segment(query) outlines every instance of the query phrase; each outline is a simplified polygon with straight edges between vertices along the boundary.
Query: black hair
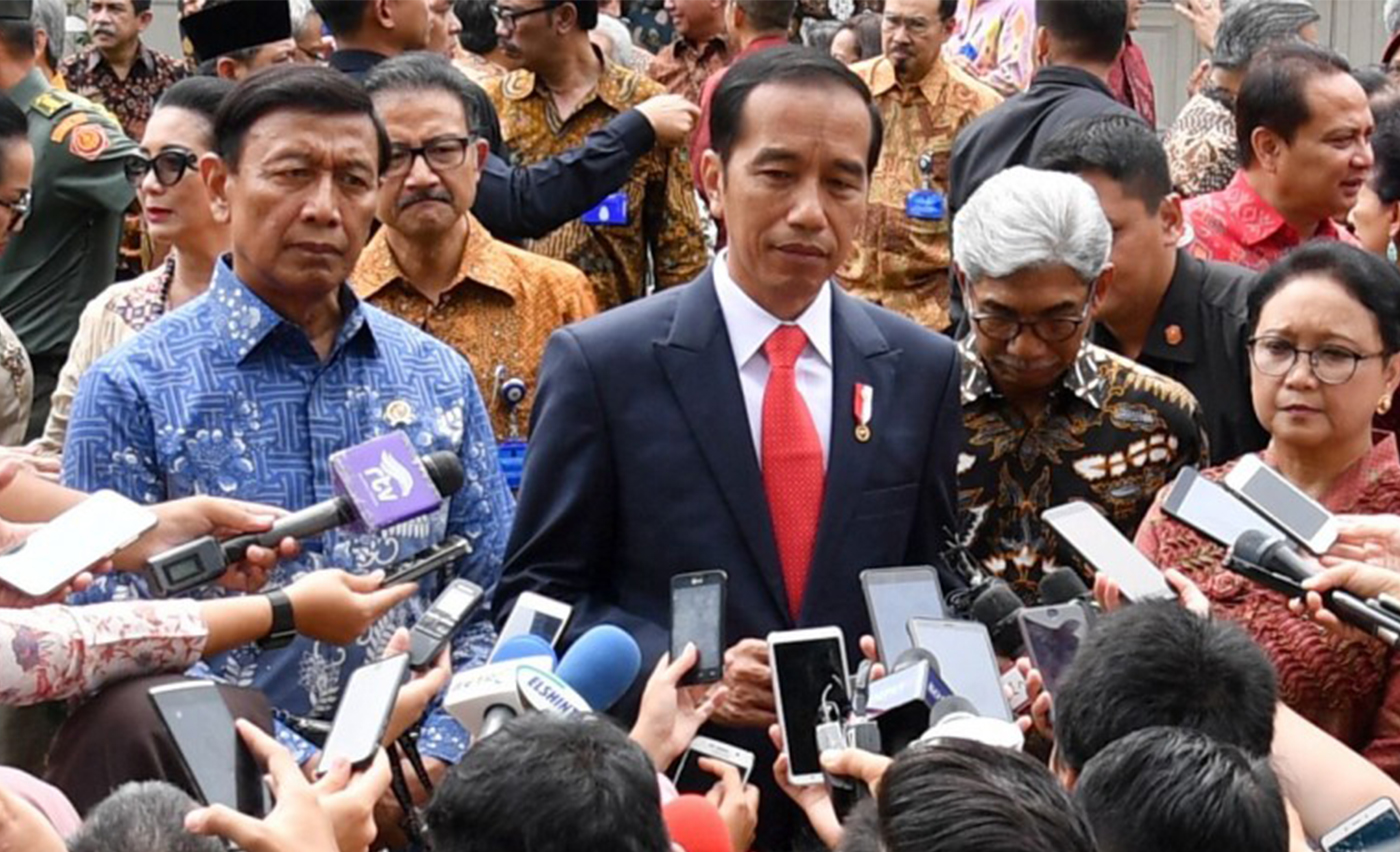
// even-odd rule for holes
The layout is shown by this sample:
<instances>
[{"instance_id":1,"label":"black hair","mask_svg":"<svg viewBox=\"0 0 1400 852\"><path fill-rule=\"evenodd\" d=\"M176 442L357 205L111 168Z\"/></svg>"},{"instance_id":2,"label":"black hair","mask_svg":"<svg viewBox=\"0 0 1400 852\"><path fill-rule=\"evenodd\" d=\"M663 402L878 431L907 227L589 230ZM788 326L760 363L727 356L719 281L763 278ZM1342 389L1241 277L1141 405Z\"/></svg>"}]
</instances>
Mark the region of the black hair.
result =
<instances>
[{"instance_id":1,"label":"black hair","mask_svg":"<svg viewBox=\"0 0 1400 852\"><path fill-rule=\"evenodd\" d=\"M313 9L319 14L333 36L340 38L352 36L359 32L364 23L366 14L373 0L311 0Z\"/></svg>"},{"instance_id":2,"label":"black hair","mask_svg":"<svg viewBox=\"0 0 1400 852\"><path fill-rule=\"evenodd\" d=\"M1036 24L1045 28L1077 58L1084 61L1109 64L1115 61L1124 44L1127 33L1127 0L1035 0Z\"/></svg>"},{"instance_id":3,"label":"black hair","mask_svg":"<svg viewBox=\"0 0 1400 852\"><path fill-rule=\"evenodd\" d=\"M499 45L494 14L495 0L457 0L454 4L454 12L463 26L457 39L464 50L479 55L485 55L496 49Z\"/></svg>"},{"instance_id":4,"label":"black hair","mask_svg":"<svg viewBox=\"0 0 1400 852\"><path fill-rule=\"evenodd\" d=\"M1289 847L1288 823L1280 782L1266 759L1191 730L1158 726L1134 732L1109 745L1085 766L1073 794L1091 824L1099 852L1173 852L1190 849L1227 849L1236 852L1285 852Z\"/></svg>"},{"instance_id":5,"label":"black hair","mask_svg":"<svg viewBox=\"0 0 1400 852\"><path fill-rule=\"evenodd\" d=\"M787 33L798 6L798 0L734 0L737 6L743 10L751 28L759 33L778 32Z\"/></svg>"},{"instance_id":6,"label":"black hair","mask_svg":"<svg viewBox=\"0 0 1400 852\"><path fill-rule=\"evenodd\" d=\"M883 123L880 113L863 81L839 61L829 55L801 46L784 46L755 53L730 66L714 93L710 117L711 146L723 163L727 161L741 135L744 105L755 88L767 84L788 84L829 89L843 87L857 94L865 104L871 121L871 137L867 157L867 174L873 173L879 159L883 136Z\"/></svg>"},{"instance_id":7,"label":"black hair","mask_svg":"<svg viewBox=\"0 0 1400 852\"><path fill-rule=\"evenodd\" d=\"M600 10L600 0L544 0L544 6L552 10L559 8L566 4L574 6L576 11L579 29L583 31L591 31L596 27Z\"/></svg>"},{"instance_id":8,"label":"black hair","mask_svg":"<svg viewBox=\"0 0 1400 852\"><path fill-rule=\"evenodd\" d=\"M206 121L209 126L205 136L211 143L214 138L214 127L218 110L236 86L232 81L217 77L193 76L181 80L172 85L162 93L155 105L155 109L167 108L178 108L197 115Z\"/></svg>"},{"instance_id":9,"label":"black hair","mask_svg":"<svg viewBox=\"0 0 1400 852\"><path fill-rule=\"evenodd\" d=\"M1352 76L1364 90L1368 100L1392 91L1396 88L1396 81L1390 74L1387 66L1379 64L1373 64L1365 66L1353 68L1351 72Z\"/></svg>"},{"instance_id":10,"label":"black hair","mask_svg":"<svg viewBox=\"0 0 1400 852\"><path fill-rule=\"evenodd\" d=\"M1056 133L1036 154L1032 162L1033 168L1078 174L1099 173L1118 183L1126 194L1141 201L1149 213L1156 213L1162 201L1172 190L1171 174L1165 150L1159 138L1146 124L1135 116L1108 114L1077 120Z\"/></svg>"},{"instance_id":11,"label":"black hair","mask_svg":"<svg viewBox=\"0 0 1400 852\"><path fill-rule=\"evenodd\" d=\"M886 771L877 796L880 846L886 852L922 852L930 849L952 852L1095 852L1090 828L1069 796L1043 764L1022 753L964 740L947 740L931 745L916 745L901 752Z\"/></svg>"},{"instance_id":12,"label":"black hair","mask_svg":"<svg viewBox=\"0 0 1400 852\"><path fill-rule=\"evenodd\" d=\"M1109 744L1134 731L1150 726L1171 725L1194 729L1263 757L1271 750L1277 697L1276 674L1267 656L1239 626L1227 621L1202 619L1172 601L1142 601L1102 619L1063 676L1055 700L1055 739L1061 763L1076 772Z\"/></svg>"},{"instance_id":13,"label":"black hair","mask_svg":"<svg viewBox=\"0 0 1400 852\"><path fill-rule=\"evenodd\" d=\"M854 16L843 23L838 31L849 30L856 36L860 60L869 59L881 55L883 49L882 44L882 19L880 14L871 11L867 11Z\"/></svg>"},{"instance_id":14,"label":"black hair","mask_svg":"<svg viewBox=\"0 0 1400 852\"><path fill-rule=\"evenodd\" d=\"M1371 142L1374 158L1374 165L1368 184L1384 204L1390 204L1400 201L1400 97L1390 97L1372 106L1375 123L1375 129Z\"/></svg>"},{"instance_id":15,"label":"black hair","mask_svg":"<svg viewBox=\"0 0 1400 852\"><path fill-rule=\"evenodd\" d=\"M132 0L133 13L139 15L150 10L152 6L152 0Z\"/></svg>"},{"instance_id":16,"label":"black hair","mask_svg":"<svg viewBox=\"0 0 1400 852\"><path fill-rule=\"evenodd\" d=\"M425 51L415 51L385 60L375 67L364 81L365 89L372 97L380 93L438 91L452 96L460 100L468 135L473 134L478 124L475 108L476 99L474 90L477 86L457 69L443 56Z\"/></svg>"},{"instance_id":17,"label":"black hair","mask_svg":"<svg viewBox=\"0 0 1400 852\"><path fill-rule=\"evenodd\" d=\"M216 150L231 171L237 171L245 137L256 122L266 116L279 111L298 111L324 116L363 115L372 122L378 145L378 169L382 173L387 164L389 143L385 129L374 110L373 103L364 88L343 74L327 67L298 65L277 65L257 71L236 86L219 108L214 123Z\"/></svg>"},{"instance_id":18,"label":"black hair","mask_svg":"<svg viewBox=\"0 0 1400 852\"><path fill-rule=\"evenodd\" d=\"M36 56L35 39L36 28L31 21L9 20L0 20L0 42L9 53L20 59L30 58Z\"/></svg>"},{"instance_id":19,"label":"black hair","mask_svg":"<svg viewBox=\"0 0 1400 852\"><path fill-rule=\"evenodd\" d=\"M475 743L437 789L424 815L428 835L436 852L495 852L512 849L536 852L670 852L670 842L662 819L655 771L645 753L621 731L602 718L573 718L531 713L511 720L495 733ZM527 803L532 811L528 818L507 818Z\"/></svg>"},{"instance_id":20,"label":"black hair","mask_svg":"<svg viewBox=\"0 0 1400 852\"><path fill-rule=\"evenodd\" d=\"M1379 326L1384 354L1390 355L1400 351L1400 271L1395 264L1359 248L1331 240L1320 240L1307 243L1292 251L1266 270L1250 290L1247 300L1247 327L1252 336L1257 327L1264 305L1287 284L1304 275L1320 274L1336 282L1375 317Z\"/></svg>"},{"instance_id":21,"label":"black hair","mask_svg":"<svg viewBox=\"0 0 1400 852\"><path fill-rule=\"evenodd\" d=\"M946 23L954 19L958 5L958 0L940 0L939 5L939 13L940 20Z\"/></svg>"},{"instance_id":22,"label":"black hair","mask_svg":"<svg viewBox=\"0 0 1400 852\"><path fill-rule=\"evenodd\" d=\"M1311 119L1306 93L1307 84L1315 78L1337 74L1350 74L1351 68L1346 59L1333 51L1302 41L1274 45L1262 52L1250 65L1241 84L1236 100L1237 144L1242 165L1249 168L1256 160L1251 137L1257 128L1267 128L1291 144L1299 129Z\"/></svg>"},{"instance_id":23,"label":"black hair","mask_svg":"<svg viewBox=\"0 0 1400 852\"><path fill-rule=\"evenodd\" d=\"M0 93L0 175L3 175L12 146L17 143L28 144L28 122L22 109L7 95Z\"/></svg>"}]
</instances>

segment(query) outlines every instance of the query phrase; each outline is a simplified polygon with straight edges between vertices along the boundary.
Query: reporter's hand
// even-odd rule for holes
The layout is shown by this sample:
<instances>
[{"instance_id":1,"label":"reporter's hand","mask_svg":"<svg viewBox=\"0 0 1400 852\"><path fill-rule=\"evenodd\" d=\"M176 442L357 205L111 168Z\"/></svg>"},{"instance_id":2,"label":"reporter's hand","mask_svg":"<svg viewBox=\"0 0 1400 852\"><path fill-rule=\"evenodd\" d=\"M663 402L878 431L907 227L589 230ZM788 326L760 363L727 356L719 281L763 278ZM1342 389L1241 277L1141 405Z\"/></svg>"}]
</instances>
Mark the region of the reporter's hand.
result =
<instances>
[{"instance_id":1,"label":"reporter's hand","mask_svg":"<svg viewBox=\"0 0 1400 852\"><path fill-rule=\"evenodd\" d=\"M374 806L384 791L388 789L392 779L388 755L381 749L376 754L370 766L361 772L353 772L348 762L340 760L312 786L320 804L331 820L340 852L366 852L376 839L377 831L374 815Z\"/></svg>"},{"instance_id":2,"label":"reporter's hand","mask_svg":"<svg viewBox=\"0 0 1400 852\"><path fill-rule=\"evenodd\" d=\"M320 569L305 573L283 589L291 600L296 629L299 633L319 641L340 645L349 644L365 633L378 619L395 606L413 595L418 590L415 584L405 584L388 588L380 588L384 572L376 571L366 575L353 575L338 569Z\"/></svg>"},{"instance_id":3,"label":"reporter's hand","mask_svg":"<svg viewBox=\"0 0 1400 852\"><path fill-rule=\"evenodd\" d=\"M1400 569L1400 516L1393 515L1340 515L1336 517L1339 532L1338 539L1327 555L1341 559L1367 563L1374 566L1396 569Z\"/></svg>"},{"instance_id":4,"label":"reporter's hand","mask_svg":"<svg viewBox=\"0 0 1400 852\"><path fill-rule=\"evenodd\" d=\"M827 750L820 755L820 761L824 770L830 774L853 778L863 782L869 789L873 796L877 796L885 773L892 762L892 758L857 748L847 748L838 750Z\"/></svg>"},{"instance_id":5,"label":"reporter's hand","mask_svg":"<svg viewBox=\"0 0 1400 852\"><path fill-rule=\"evenodd\" d=\"M1052 695L1046 688L1043 677L1026 656L1016 660L1015 666L1025 680L1029 704L1026 712L1017 715L1016 722L1023 735L1027 735L1033 730L1038 733L1047 740L1053 740L1052 707Z\"/></svg>"},{"instance_id":6,"label":"reporter's hand","mask_svg":"<svg viewBox=\"0 0 1400 852\"><path fill-rule=\"evenodd\" d=\"M12 461L31 474L47 481L56 483L61 480L62 460L60 456L38 452L32 444L21 447L0 447L0 460Z\"/></svg>"},{"instance_id":7,"label":"reporter's hand","mask_svg":"<svg viewBox=\"0 0 1400 852\"><path fill-rule=\"evenodd\" d=\"M119 571L139 571L150 557L204 536L221 538L266 531L277 518L287 513L276 507L206 496L196 496L174 500L151 506L158 518L158 526L113 558ZM238 591L257 591L266 581L267 574L280 558L289 558L299 552L295 540L285 538L276 550L259 547L250 547L246 560L231 566L219 585Z\"/></svg>"},{"instance_id":8,"label":"reporter's hand","mask_svg":"<svg viewBox=\"0 0 1400 852\"><path fill-rule=\"evenodd\" d=\"M1210 618L1211 612L1211 602L1200 587L1182 572L1174 568L1169 568L1164 571L1164 578L1170 587L1176 592L1178 601L1185 609L1201 618Z\"/></svg>"},{"instance_id":9,"label":"reporter's hand","mask_svg":"<svg viewBox=\"0 0 1400 852\"><path fill-rule=\"evenodd\" d=\"M1198 42L1208 51L1214 49L1217 31L1223 17L1222 0L1180 0L1174 7L1177 13L1190 22Z\"/></svg>"},{"instance_id":10,"label":"reporter's hand","mask_svg":"<svg viewBox=\"0 0 1400 852\"><path fill-rule=\"evenodd\" d=\"M743 784L737 766L709 758L700 758L697 765L707 773L717 776L719 780L705 796L716 807L729 831L732 852L743 852L750 849L756 836L760 798L760 792L756 786Z\"/></svg>"},{"instance_id":11,"label":"reporter's hand","mask_svg":"<svg viewBox=\"0 0 1400 852\"><path fill-rule=\"evenodd\" d=\"M64 841L45 816L26 800L0 786L0 852L67 852Z\"/></svg>"},{"instance_id":12,"label":"reporter's hand","mask_svg":"<svg viewBox=\"0 0 1400 852\"><path fill-rule=\"evenodd\" d=\"M699 652L693 644L687 644L681 656L672 663L667 653L662 655L648 680L641 699L637 720L630 734L631 739L641 745L651 759L658 772L664 771L689 745L700 728L727 699L730 690L723 683L682 687L679 681L699 662Z\"/></svg>"},{"instance_id":13,"label":"reporter's hand","mask_svg":"<svg viewBox=\"0 0 1400 852\"><path fill-rule=\"evenodd\" d=\"M1291 599L1288 604L1293 613L1310 619L1337 635L1359 641L1369 638L1369 634L1342 621L1328 609L1322 596L1327 591L1343 589L1360 598L1370 598L1383 594L1400 595L1400 573L1390 569L1324 555L1322 561L1326 570L1303 581L1303 585L1308 591L1304 599Z\"/></svg>"},{"instance_id":14,"label":"reporter's hand","mask_svg":"<svg viewBox=\"0 0 1400 852\"><path fill-rule=\"evenodd\" d=\"M661 94L649 98L635 107L650 123L655 133L658 145L662 147L674 147L685 143L694 129L700 113L699 107L679 95L669 94Z\"/></svg>"},{"instance_id":15,"label":"reporter's hand","mask_svg":"<svg viewBox=\"0 0 1400 852\"><path fill-rule=\"evenodd\" d=\"M722 706L717 707L713 717L716 722L737 727L766 727L777 722L767 642L761 639L749 638L740 641L725 652L724 685L728 687L728 697Z\"/></svg>"},{"instance_id":16,"label":"reporter's hand","mask_svg":"<svg viewBox=\"0 0 1400 852\"><path fill-rule=\"evenodd\" d=\"M1101 571L1094 575L1092 594L1101 611L1106 614L1118 610L1125 604L1120 585Z\"/></svg>"},{"instance_id":17,"label":"reporter's hand","mask_svg":"<svg viewBox=\"0 0 1400 852\"><path fill-rule=\"evenodd\" d=\"M382 743L387 747L415 725L423 716L434 699L446 686L451 677L450 648L445 648L432 667L423 672L411 672L411 679L400 688ZM410 646L410 631L400 627L391 638L383 654L385 659L408 651Z\"/></svg>"},{"instance_id":18,"label":"reporter's hand","mask_svg":"<svg viewBox=\"0 0 1400 852\"><path fill-rule=\"evenodd\" d=\"M769 727L769 736L778 752L773 768L773 775L779 787L803 812L819 839L830 849L835 849L840 845L844 832L825 784L797 786L791 783L789 773L790 765L787 755L783 751L783 739L780 726L775 724Z\"/></svg>"}]
</instances>

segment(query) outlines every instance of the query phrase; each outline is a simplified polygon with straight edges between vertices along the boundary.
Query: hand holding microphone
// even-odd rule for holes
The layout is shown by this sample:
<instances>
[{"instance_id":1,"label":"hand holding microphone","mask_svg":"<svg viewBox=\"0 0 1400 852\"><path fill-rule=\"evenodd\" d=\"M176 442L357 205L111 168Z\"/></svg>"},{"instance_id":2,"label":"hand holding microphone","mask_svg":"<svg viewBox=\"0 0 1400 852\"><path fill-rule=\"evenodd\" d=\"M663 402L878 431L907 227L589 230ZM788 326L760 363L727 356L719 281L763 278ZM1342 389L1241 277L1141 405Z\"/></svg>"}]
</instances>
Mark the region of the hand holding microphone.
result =
<instances>
[{"instance_id":1,"label":"hand holding microphone","mask_svg":"<svg viewBox=\"0 0 1400 852\"><path fill-rule=\"evenodd\" d=\"M1400 575L1393 570L1347 559L1327 556L1322 559L1325 570L1305 580L1302 585L1307 591L1305 598L1295 598L1289 602L1290 609L1296 614L1306 616L1339 635L1355 637L1367 632L1348 625L1326 606L1324 595L1341 590L1364 600L1379 599L1388 609L1400 610Z\"/></svg>"}]
</instances>

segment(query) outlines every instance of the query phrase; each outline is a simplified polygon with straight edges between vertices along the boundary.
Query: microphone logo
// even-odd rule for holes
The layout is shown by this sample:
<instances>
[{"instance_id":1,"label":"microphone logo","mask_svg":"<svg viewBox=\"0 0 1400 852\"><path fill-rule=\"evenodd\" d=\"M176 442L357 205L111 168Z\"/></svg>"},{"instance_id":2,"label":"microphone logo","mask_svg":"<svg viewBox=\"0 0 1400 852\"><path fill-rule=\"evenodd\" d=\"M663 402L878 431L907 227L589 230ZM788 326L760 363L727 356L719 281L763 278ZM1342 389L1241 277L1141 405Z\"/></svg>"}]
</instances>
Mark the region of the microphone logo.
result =
<instances>
[{"instance_id":1,"label":"microphone logo","mask_svg":"<svg viewBox=\"0 0 1400 852\"><path fill-rule=\"evenodd\" d=\"M409 496L412 492L415 480L412 472L387 450L381 453L378 466L366 468L364 475L376 500L381 503L392 503Z\"/></svg>"}]
</instances>

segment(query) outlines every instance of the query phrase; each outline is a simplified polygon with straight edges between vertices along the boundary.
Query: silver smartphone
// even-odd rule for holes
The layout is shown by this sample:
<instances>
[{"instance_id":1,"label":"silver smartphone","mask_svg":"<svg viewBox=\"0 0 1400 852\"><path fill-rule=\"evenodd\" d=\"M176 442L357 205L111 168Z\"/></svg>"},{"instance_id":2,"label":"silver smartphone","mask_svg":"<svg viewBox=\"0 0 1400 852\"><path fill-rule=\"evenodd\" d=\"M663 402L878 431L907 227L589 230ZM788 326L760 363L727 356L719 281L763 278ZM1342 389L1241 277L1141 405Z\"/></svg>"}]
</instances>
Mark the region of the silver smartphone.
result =
<instances>
[{"instance_id":1,"label":"silver smartphone","mask_svg":"<svg viewBox=\"0 0 1400 852\"><path fill-rule=\"evenodd\" d=\"M1400 813L1390 798L1383 798L1374 802L1322 836L1321 843L1325 852L1400 852Z\"/></svg>"},{"instance_id":2,"label":"silver smartphone","mask_svg":"<svg viewBox=\"0 0 1400 852\"><path fill-rule=\"evenodd\" d=\"M789 776L792 784L801 786L821 784L824 780L816 738L816 731L824 702L843 704L848 701L847 664L843 633L839 627L830 626L769 633L767 637L774 693L785 751L789 759Z\"/></svg>"},{"instance_id":3,"label":"silver smartphone","mask_svg":"<svg viewBox=\"0 0 1400 852\"><path fill-rule=\"evenodd\" d=\"M932 653L937 661L940 677L955 694L969 700L976 708L979 715L1011 722L1014 718L1003 688L999 665L986 627L978 622L915 618L910 620L909 631L915 645Z\"/></svg>"},{"instance_id":4,"label":"silver smartphone","mask_svg":"<svg viewBox=\"0 0 1400 852\"><path fill-rule=\"evenodd\" d=\"M380 746L400 688L408 676L409 654L399 654L386 659L362 665L351 674L342 696L318 766L318 774L325 774L336 758L343 758L356 769L362 769L372 761Z\"/></svg>"},{"instance_id":5,"label":"silver smartphone","mask_svg":"<svg viewBox=\"0 0 1400 852\"><path fill-rule=\"evenodd\" d=\"M720 779L698 766L700 758L708 758L734 766L738 769L742 783L747 783L755 761L753 752L705 736L696 736L680 759L673 780L679 793L706 794Z\"/></svg>"},{"instance_id":6,"label":"silver smartphone","mask_svg":"<svg viewBox=\"0 0 1400 852\"><path fill-rule=\"evenodd\" d=\"M928 565L869 569L862 571L860 577L879 657L888 667L912 646L908 631L908 620L917 617L940 619L945 615L943 595L936 570Z\"/></svg>"},{"instance_id":7,"label":"silver smartphone","mask_svg":"<svg viewBox=\"0 0 1400 852\"><path fill-rule=\"evenodd\" d=\"M61 588L81 572L110 557L154 527L158 519L152 510L108 489L93 494L40 528L23 541L0 554L0 581L32 597L45 597Z\"/></svg>"},{"instance_id":8,"label":"silver smartphone","mask_svg":"<svg viewBox=\"0 0 1400 852\"><path fill-rule=\"evenodd\" d=\"M1321 555L1331 548L1338 536L1339 530L1335 517L1323 506L1254 454L1247 454L1240 459L1223 480L1227 487L1253 508L1314 554Z\"/></svg>"},{"instance_id":9,"label":"silver smartphone","mask_svg":"<svg viewBox=\"0 0 1400 852\"><path fill-rule=\"evenodd\" d=\"M528 634L538 636L554 647L562 635L572 612L570 605L534 592L524 592L517 599L499 634L493 653L504 642L513 636Z\"/></svg>"},{"instance_id":10,"label":"silver smartphone","mask_svg":"<svg viewBox=\"0 0 1400 852\"><path fill-rule=\"evenodd\" d=\"M1164 513L1196 530L1203 535L1226 547L1232 547L1243 533L1250 530L1261 531L1271 536L1287 538L1279 529L1223 486L1200 475L1196 469L1188 466L1181 470L1163 504Z\"/></svg>"},{"instance_id":11,"label":"silver smartphone","mask_svg":"<svg viewBox=\"0 0 1400 852\"><path fill-rule=\"evenodd\" d=\"M1155 598L1175 599L1175 594L1166 582L1160 570L1149 560L1093 505L1083 502L1073 502L1045 510L1040 516L1057 535L1098 572L1117 582L1128 599L1137 601Z\"/></svg>"}]
</instances>

